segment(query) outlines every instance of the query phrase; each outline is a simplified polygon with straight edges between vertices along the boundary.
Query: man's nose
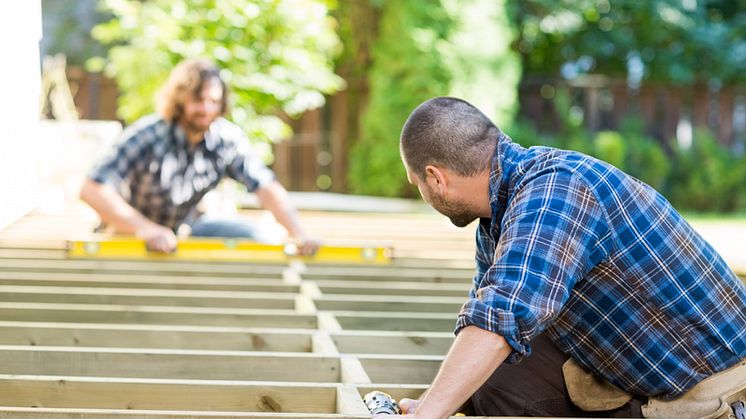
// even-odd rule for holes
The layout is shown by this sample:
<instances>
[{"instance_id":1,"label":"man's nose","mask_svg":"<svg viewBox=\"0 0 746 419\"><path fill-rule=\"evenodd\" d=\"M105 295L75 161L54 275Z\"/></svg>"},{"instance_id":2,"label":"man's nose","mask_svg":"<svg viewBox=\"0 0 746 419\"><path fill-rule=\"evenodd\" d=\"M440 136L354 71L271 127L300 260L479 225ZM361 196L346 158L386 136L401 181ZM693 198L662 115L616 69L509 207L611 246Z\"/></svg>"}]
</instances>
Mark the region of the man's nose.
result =
<instances>
[{"instance_id":1,"label":"man's nose","mask_svg":"<svg viewBox=\"0 0 746 419\"><path fill-rule=\"evenodd\" d=\"M212 100L204 100L206 101L202 101L201 106L202 110L207 111L213 112L219 109L220 105L220 104Z\"/></svg>"}]
</instances>

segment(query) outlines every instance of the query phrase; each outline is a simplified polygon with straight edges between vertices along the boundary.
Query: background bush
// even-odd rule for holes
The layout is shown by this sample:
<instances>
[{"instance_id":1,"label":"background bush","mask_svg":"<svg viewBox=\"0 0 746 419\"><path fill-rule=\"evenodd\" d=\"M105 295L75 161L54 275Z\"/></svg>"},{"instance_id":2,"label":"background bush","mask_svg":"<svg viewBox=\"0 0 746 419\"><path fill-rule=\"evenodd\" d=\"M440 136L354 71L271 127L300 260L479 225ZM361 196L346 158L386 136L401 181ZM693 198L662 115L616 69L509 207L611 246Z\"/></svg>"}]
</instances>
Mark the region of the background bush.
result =
<instances>
[{"instance_id":1,"label":"background bush","mask_svg":"<svg viewBox=\"0 0 746 419\"><path fill-rule=\"evenodd\" d=\"M230 118L244 128L251 139L267 142L287 138L291 130L278 115L283 114L294 116L323 105L324 95L335 92L344 86L344 81L333 72L333 59L342 46L335 31L334 20L329 17L326 2L322 0L277 0L273 1L227 0L103 0L101 4L105 12L113 15L113 19L98 25L92 31L94 38L111 46L107 57L89 60L88 67L92 70L105 70L106 74L115 79L122 93L118 101L118 114L127 123L154 111L154 94L164 81L175 64L185 58L202 57L212 60L224 70L220 73L232 89Z\"/></svg>"},{"instance_id":2,"label":"background bush","mask_svg":"<svg viewBox=\"0 0 746 419\"><path fill-rule=\"evenodd\" d=\"M622 123L619 131L603 131L593 135L581 129L569 129L554 135L538 132L533 125L525 121L518 121L505 130L514 141L524 146L543 145L581 151L608 162L650 185L663 194L679 210L702 212L733 212L746 211L746 156L738 155L720 144L712 134L705 130L695 130L691 145L685 146L676 143L668 153L656 140L644 135L642 122L638 120L627 120Z\"/></svg>"}]
</instances>

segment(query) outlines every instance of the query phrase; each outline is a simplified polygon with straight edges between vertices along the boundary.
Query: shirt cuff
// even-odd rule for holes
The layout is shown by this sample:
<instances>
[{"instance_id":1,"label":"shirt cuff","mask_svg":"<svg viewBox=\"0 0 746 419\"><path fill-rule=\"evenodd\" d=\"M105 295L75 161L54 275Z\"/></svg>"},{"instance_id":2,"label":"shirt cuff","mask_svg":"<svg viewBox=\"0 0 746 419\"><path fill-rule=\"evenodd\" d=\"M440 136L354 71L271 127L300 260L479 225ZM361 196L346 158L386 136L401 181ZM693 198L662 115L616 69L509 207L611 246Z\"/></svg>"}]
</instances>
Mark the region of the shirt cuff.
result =
<instances>
[{"instance_id":1,"label":"shirt cuff","mask_svg":"<svg viewBox=\"0 0 746 419\"><path fill-rule=\"evenodd\" d=\"M519 330L513 313L508 311L493 308L474 298L467 301L462 307L457 320L454 332L457 335L466 326L472 325L484 330L501 335L511 347L512 351L506 360L507 363L514 364L520 362L525 356L529 356L531 352L530 344L527 342L520 342L518 335Z\"/></svg>"},{"instance_id":2,"label":"shirt cuff","mask_svg":"<svg viewBox=\"0 0 746 419\"><path fill-rule=\"evenodd\" d=\"M122 183L122 179L118 175L110 173L99 171L88 173L87 178L97 183L109 185L114 187L118 187Z\"/></svg>"}]
</instances>

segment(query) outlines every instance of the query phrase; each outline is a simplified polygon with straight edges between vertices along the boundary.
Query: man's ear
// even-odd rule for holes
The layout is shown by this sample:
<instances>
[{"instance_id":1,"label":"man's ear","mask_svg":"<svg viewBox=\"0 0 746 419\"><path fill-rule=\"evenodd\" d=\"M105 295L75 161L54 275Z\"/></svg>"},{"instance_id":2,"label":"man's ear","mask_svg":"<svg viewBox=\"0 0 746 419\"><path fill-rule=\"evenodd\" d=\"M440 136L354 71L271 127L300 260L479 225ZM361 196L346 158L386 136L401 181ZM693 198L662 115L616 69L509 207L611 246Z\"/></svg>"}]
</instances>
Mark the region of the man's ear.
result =
<instances>
[{"instance_id":1,"label":"man's ear","mask_svg":"<svg viewBox=\"0 0 746 419\"><path fill-rule=\"evenodd\" d=\"M425 168L425 180L428 185L432 191L436 191L439 195L443 196L447 188L447 175L443 169L432 165L427 165Z\"/></svg>"}]
</instances>

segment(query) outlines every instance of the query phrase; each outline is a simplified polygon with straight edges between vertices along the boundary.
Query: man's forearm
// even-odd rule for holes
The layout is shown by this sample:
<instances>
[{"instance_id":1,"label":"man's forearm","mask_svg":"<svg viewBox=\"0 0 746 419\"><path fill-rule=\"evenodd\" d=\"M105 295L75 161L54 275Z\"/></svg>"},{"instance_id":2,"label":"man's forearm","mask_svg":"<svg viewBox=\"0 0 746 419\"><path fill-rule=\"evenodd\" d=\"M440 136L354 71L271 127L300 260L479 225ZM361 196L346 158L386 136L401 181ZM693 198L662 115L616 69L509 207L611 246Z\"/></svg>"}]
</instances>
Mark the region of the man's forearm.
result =
<instances>
[{"instance_id":1,"label":"man's forearm","mask_svg":"<svg viewBox=\"0 0 746 419\"><path fill-rule=\"evenodd\" d=\"M458 334L435 379L429 389L423 397L415 413L416 417L429 419L444 418L454 413L491 375L494 371L507 357L511 353L511 348L503 337L473 326L467 326Z\"/></svg>"},{"instance_id":2,"label":"man's forearm","mask_svg":"<svg viewBox=\"0 0 746 419\"><path fill-rule=\"evenodd\" d=\"M90 206L97 212L104 223L113 225L118 233L129 234L135 234L140 229L154 223L146 218L139 212L127 203L117 192L107 185L101 184L87 178L80 192L80 198Z\"/></svg>"},{"instance_id":3,"label":"man's forearm","mask_svg":"<svg viewBox=\"0 0 746 419\"><path fill-rule=\"evenodd\" d=\"M295 210L289 203L286 191L279 183L275 182L255 191L262 207L270 211L275 218L288 232L291 237L299 239L304 239L305 234L300 224Z\"/></svg>"}]
</instances>

